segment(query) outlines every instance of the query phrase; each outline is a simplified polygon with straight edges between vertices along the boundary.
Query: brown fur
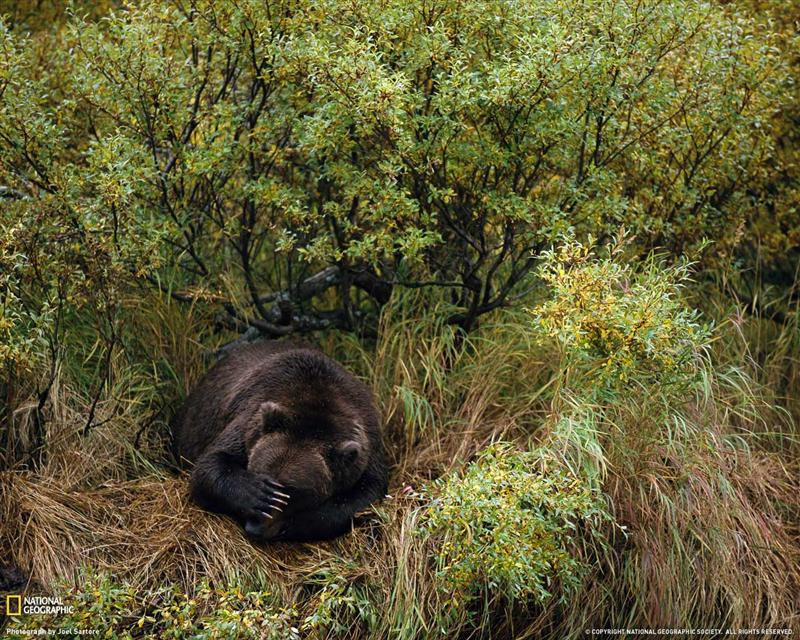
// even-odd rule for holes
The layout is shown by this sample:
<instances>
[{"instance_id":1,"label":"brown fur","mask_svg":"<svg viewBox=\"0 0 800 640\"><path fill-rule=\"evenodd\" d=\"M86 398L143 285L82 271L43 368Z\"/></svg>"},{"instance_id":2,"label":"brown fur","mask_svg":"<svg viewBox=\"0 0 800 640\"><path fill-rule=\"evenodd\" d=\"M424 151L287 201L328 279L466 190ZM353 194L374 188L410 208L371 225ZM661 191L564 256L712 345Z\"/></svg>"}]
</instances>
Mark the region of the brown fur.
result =
<instances>
[{"instance_id":1,"label":"brown fur","mask_svg":"<svg viewBox=\"0 0 800 640\"><path fill-rule=\"evenodd\" d=\"M337 535L349 529L354 514L385 494L387 473L379 426L379 418L368 388L319 350L287 344L266 342L237 349L212 368L187 398L174 423L173 432L179 456L192 464L192 494L196 501L209 510L226 513L240 520L251 535L263 539L321 539Z\"/></svg>"}]
</instances>

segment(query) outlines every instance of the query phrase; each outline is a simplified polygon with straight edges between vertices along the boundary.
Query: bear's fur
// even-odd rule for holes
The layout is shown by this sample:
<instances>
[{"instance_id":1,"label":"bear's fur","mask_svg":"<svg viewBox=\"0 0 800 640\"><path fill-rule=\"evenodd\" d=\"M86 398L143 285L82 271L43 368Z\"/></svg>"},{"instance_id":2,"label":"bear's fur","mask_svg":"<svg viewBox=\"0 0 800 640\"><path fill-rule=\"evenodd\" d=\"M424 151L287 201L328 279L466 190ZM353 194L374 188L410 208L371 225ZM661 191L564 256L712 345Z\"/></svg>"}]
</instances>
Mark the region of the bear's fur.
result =
<instances>
[{"instance_id":1,"label":"bear's fur","mask_svg":"<svg viewBox=\"0 0 800 640\"><path fill-rule=\"evenodd\" d=\"M240 521L251 536L264 540L318 540L334 537L348 530L355 514L383 496L387 489L387 472L378 416L369 389L334 361L315 349L284 343L262 342L235 350L209 370L188 397L173 423L173 434L177 455L193 464L191 483L192 498L206 509L230 515Z\"/></svg>"}]
</instances>

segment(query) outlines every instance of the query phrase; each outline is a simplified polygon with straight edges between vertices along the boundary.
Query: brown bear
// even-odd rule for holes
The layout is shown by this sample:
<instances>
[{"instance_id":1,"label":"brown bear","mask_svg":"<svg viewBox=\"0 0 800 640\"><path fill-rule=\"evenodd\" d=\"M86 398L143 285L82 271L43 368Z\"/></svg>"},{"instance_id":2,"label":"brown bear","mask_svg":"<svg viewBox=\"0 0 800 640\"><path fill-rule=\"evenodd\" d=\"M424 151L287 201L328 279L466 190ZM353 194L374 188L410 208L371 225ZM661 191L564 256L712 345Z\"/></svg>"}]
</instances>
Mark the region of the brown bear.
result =
<instances>
[{"instance_id":1,"label":"brown bear","mask_svg":"<svg viewBox=\"0 0 800 640\"><path fill-rule=\"evenodd\" d=\"M194 500L208 510L228 514L241 522L248 534L257 539L310 541L334 537L350 529L354 514L383 497L387 489L387 468L381 439L379 417L368 388L337 363L314 348L284 343L262 342L234 350L207 372L186 400L173 423L174 444L180 458L192 463L191 493Z\"/></svg>"}]
</instances>

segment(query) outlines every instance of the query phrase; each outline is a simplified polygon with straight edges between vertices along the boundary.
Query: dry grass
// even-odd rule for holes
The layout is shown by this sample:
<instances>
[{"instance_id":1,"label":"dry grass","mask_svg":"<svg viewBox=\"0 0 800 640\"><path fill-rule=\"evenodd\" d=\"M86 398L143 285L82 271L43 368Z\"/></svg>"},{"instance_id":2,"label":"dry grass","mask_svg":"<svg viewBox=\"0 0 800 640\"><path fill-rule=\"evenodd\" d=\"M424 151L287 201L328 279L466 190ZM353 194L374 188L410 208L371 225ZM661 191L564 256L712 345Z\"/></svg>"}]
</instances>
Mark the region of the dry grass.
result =
<instances>
[{"instance_id":1,"label":"dry grass","mask_svg":"<svg viewBox=\"0 0 800 640\"><path fill-rule=\"evenodd\" d=\"M555 461L595 468L617 523L606 532L609 548L595 559L596 569L570 604L531 608L488 597L460 627L460 636L492 628L493 637L570 637L591 626L747 625L788 626L800 624L800 466L787 454L785 437L795 431L791 417L757 381L757 370L721 369L706 381L704 393L671 423L649 422L651 397L632 397L619 407L582 406L580 410L593 416L591 425L576 422L568 432L554 427L571 408L555 384L558 364L551 353L532 343L521 316L504 315L465 345L422 309L430 301L411 295L385 313L383 338L370 353L348 338L331 338L322 346L371 382L387 423L386 435L394 465L390 494L351 534L324 544L253 546L232 521L199 510L186 500L186 479L162 469L164 416L152 420L158 396L177 399L204 367L201 317L162 300L135 319L136 337L113 358L112 383L98 405L96 425L85 438L82 433L91 396L60 374L48 405L48 454L39 468L0 473L0 555L24 570L33 591L57 592L70 584L80 589L88 572L104 572L146 594L168 582L190 594L203 577L213 584L270 590L280 602L296 608L298 621L308 620L324 603L323 590L333 574L356 586L378 615L373 622L345 607L337 614L349 637L435 638L445 602L431 560L436 542L417 535L417 523L427 499L418 491L432 478L464 466L488 442L503 439L547 445ZM30 427L31 401L17 405L14 426L20 448ZM161 364L148 369L130 366L129 352ZM334 624L314 631L321 637L337 637Z\"/></svg>"},{"instance_id":2,"label":"dry grass","mask_svg":"<svg viewBox=\"0 0 800 640\"><path fill-rule=\"evenodd\" d=\"M127 482L116 482L91 490L65 492L54 477L45 481L20 473L5 473L2 480L0 499L3 505L4 541L14 540L13 558L21 565L29 568L32 577L45 589L60 581L70 582L81 578L77 568L84 564L112 574L119 580L143 589L165 582L175 582L188 591L204 577L215 583L225 583L233 579L251 582L285 579L300 569L305 571L319 563L329 554L342 555L353 543L349 538L321 545L299 545L277 544L262 548L251 544L238 526L228 519L199 510L187 500L185 477L153 477Z\"/></svg>"}]
</instances>

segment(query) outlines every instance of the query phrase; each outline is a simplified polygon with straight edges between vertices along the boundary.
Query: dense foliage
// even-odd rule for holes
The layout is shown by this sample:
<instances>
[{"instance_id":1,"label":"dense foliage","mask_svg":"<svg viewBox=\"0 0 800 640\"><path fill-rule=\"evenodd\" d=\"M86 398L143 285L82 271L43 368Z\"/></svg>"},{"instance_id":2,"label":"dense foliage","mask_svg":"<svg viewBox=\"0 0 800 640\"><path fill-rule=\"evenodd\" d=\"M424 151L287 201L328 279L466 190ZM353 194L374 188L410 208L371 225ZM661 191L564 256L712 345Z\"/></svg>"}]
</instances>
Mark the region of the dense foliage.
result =
<instances>
[{"instance_id":1,"label":"dense foliage","mask_svg":"<svg viewBox=\"0 0 800 640\"><path fill-rule=\"evenodd\" d=\"M213 3L200 1L133 4L98 21L78 18L49 38L4 26L0 67L3 213L4 330L18 349L34 326L53 328L64 308L87 303L108 311L107 326L124 283L147 282L183 298L220 305L224 325L276 335L329 327L374 329L375 311L397 286L445 286L456 305L448 320L470 329L479 315L511 302L523 290L536 254L569 228L603 238L624 223L645 246L659 245L678 253L707 237L716 241L719 257L730 255L759 210L751 195L776 153L771 121L792 96L779 40L756 19L735 8L695 2L552 2L314 3L274 2Z\"/></svg>"},{"instance_id":2,"label":"dense foliage","mask_svg":"<svg viewBox=\"0 0 800 640\"><path fill-rule=\"evenodd\" d=\"M680 288L690 277L689 267L686 263L666 264L652 255L642 265L624 260L622 238L607 249L608 257L598 260L589 247L573 242L565 242L556 250L544 252L539 274L550 290L550 297L533 310L535 330L546 340L556 340L568 367L589 378L588 388L599 396L615 391L623 392L630 380L649 386L656 384L663 391L682 393L695 381L699 368L696 361L707 347L711 330L700 321L698 311L687 309L680 296Z\"/></svg>"},{"instance_id":3,"label":"dense foliage","mask_svg":"<svg viewBox=\"0 0 800 640\"><path fill-rule=\"evenodd\" d=\"M437 574L454 614L476 597L487 595L493 598L547 603L553 596L554 584L564 599L575 592L588 568L575 551L579 527L586 525L597 527L601 523L604 512L600 501L580 479L558 468L537 469L541 451L514 452L508 445L496 444L484 450L462 477L441 478L432 492L433 498L423 520L425 533L436 540Z\"/></svg>"}]
</instances>

